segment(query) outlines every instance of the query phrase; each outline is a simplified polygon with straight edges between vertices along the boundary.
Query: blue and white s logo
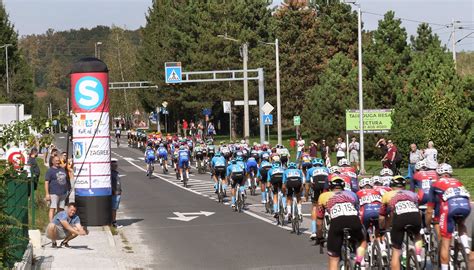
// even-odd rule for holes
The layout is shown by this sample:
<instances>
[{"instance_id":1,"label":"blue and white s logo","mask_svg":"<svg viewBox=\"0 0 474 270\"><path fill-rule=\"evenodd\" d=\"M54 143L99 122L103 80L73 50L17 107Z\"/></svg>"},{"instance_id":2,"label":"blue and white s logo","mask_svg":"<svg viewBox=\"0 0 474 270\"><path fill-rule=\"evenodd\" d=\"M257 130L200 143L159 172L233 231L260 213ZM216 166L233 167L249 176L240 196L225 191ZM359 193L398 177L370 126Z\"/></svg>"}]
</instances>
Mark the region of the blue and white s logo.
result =
<instances>
[{"instance_id":1,"label":"blue and white s logo","mask_svg":"<svg viewBox=\"0 0 474 270\"><path fill-rule=\"evenodd\" d=\"M104 89L102 84L97 78L90 76L85 76L77 81L75 88L75 100L79 107L83 109L90 110L97 108L102 102L104 98Z\"/></svg>"}]
</instances>

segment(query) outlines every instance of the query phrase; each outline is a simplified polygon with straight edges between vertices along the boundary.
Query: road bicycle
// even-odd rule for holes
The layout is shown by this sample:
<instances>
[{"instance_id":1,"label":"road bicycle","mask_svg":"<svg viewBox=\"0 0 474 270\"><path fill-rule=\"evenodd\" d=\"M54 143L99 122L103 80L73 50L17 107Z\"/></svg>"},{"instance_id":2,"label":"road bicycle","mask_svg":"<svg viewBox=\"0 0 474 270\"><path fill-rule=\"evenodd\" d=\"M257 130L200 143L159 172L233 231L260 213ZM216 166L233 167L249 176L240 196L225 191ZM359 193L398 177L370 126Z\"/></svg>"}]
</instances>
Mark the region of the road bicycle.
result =
<instances>
[{"instance_id":1,"label":"road bicycle","mask_svg":"<svg viewBox=\"0 0 474 270\"><path fill-rule=\"evenodd\" d=\"M426 269L428 264L428 259L429 259L431 266L433 270L438 270L440 261L439 260L439 238L437 233L432 224L431 226L431 230L427 234L426 228L420 232L422 235L425 253L424 254L424 258L423 262L422 269Z\"/></svg>"},{"instance_id":2,"label":"road bicycle","mask_svg":"<svg viewBox=\"0 0 474 270\"><path fill-rule=\"evenodd\" d=\"M366 263L366 269L376 269L380 270L389 268L390 263L386 256L383 255L381 246L377 238L376 231L376 227L379 218L374 218L369 221L369 228L367 229L367 233L369 237L365 259Z\"/></svg>"},{"instance_id":3,"label":"road bicycle","mask_svg":"<svg viewBox=\"0 0 474 270\"><path fill-rule=\"evenodd\" d=\"M166 161L163 157L160 157L159 161L160 163L161 168L162 166L162 170L163 174L167 174L168 172L167 165L166 167L167 163L167 159Z\"/></svg>"},{"instance_id":4,"label":"road bicycle","mask_svg":"<svg viewBox=\"0 0 474 270\"><path fill-rule=\"evenodd\" d=\"M406 225L404 228L404 240L402 246L402 257L401 264L405 269L409 270L413 269L417 270L421 269L420 263L418 262L417 257L414 246L414 235L412 232L413 225Z\"/></svg>"},{"instance_id":5,"label":"road bicycle","mask_svg":"<svg viewBox=\"0 0 474 270\"><path fill-rule=\"evenodd\" d=\"M249 188L250 189L250 193L253 197L254 196L256 195L257 179L255 172L253 169L251 169L249 174L249 178L247 179Z\"/></svg>"},{"instance_id":6,"label":"road bicycle","mask_svg":"<svg viewBox=\"0 0 474 270\"><path fill-rule=\"evenodd\" d=\"M242 212L243 208L244 210L245 200L245 194L244 196L245 190L241 188L240 184L237 184L235 190L236 188L236 204L235 211L238 212Z\"/></svg>"},{"instance_id":7,"label":"road bicycle","mask_svg":"<svg viewBox=\"0 0 474 270\"><path fill-rule=\"evenodd\" d=\"M453 246L450 250L450 260L449 265L450 269L465 270L469 269L469 258L463 245L460 238L459 229L459 223L466 218L463 216L454 216L455 225L455 229L452 235L453 241Z\"/></svg>"},{"instance_id":8,"label":"road bicycle","mask_svg":"<svg viewBox=\"0 0 474 270\"><path fill-rule=\"evenodd\" d=\"M265 202L266 213L274 214L273 213L273 206L274 202L273 201L273 194L272 189L267 186L265 187L266 193L266 204Z\"/></svg>"},{"instance_id":9,"label":"road bicycle","mask_svg":"<svg viewBox=\"0 0 474 270\"><path fill-rule=\"evenodd\" d=\"M278 189L277 198L278 214L277 221L277 225L279 225L284 226L285 216L285 205L283 205L283 194L280 188Z\"/></svg>"},{"instance_id":10,"label":"road bicycle","mask_svg":"<svg viewBox=\"0 0 474 270\"><path fill-rule=\"evenodd\" d=\"M218 202L223 203L225 195L223 185L223 179L219 176L218 175L217 189ZM216 173L219 175L221 173Z\"/></svg>"},{"instance_id":11,"label":"road bicycle","mask_svg":"<svg viewBox=\"0 0 474 270\"><path fill-rule=\"evenodd\" d=\"M298 204L297 203L296 192L294 192L292 198L291 214L292 232L298 234L296 235L300 235L300 226L302 222L302 216L301 212L300 214L297 206Z\"/></svg>"},{"instance_id":12,"label":"road bicycle","mask_svg":"<svg viewBox=\"0 0 474 270\"><path fill-rule=\"evenodd\" d=\"M347 270L351 270L354 269L354 263L351 257L352 249L351 240L350 242L351 237L350 235L351 229L349 228L344 228L343 231L343 241L341 253L341 259L340 263L341 269Z\"/></svg>"},{"instance_id":13,"label":"road bicycle","mask_svg":"<svg viewBox=\"0 0 474 270\"><path fill-rule=\"evenodd\" d=\"M120 145L120 141L118 137L116 137L116 145L118 149Z\"/></svg>"},{"instance_id":14,"label":"road bicycle","mask_svg":"<svg viewBox=\"0 0 474 270\"><path fill-rule=\"evenodd\" d=\"M147 167L147 175L149 178L150 180L152 177L154 169L154 166L153 162L149 161L151 162L148 162Z\"/></svg>"}]
</instances>

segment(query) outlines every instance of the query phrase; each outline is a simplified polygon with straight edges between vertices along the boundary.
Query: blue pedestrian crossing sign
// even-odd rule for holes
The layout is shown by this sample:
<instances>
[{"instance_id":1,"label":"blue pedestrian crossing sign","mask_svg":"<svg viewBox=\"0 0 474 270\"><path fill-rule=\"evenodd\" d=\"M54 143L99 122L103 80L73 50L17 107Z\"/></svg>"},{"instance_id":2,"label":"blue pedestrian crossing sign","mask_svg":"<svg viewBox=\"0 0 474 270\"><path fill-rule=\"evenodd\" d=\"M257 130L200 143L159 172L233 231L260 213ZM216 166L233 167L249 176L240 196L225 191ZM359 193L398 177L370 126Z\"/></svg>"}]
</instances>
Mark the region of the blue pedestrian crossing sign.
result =
<instances>
[{"instance_id":1,"label":"blue pedestrian crossing sign","mask_svg":"<svg viewBox=\"0 0 474 270\"><path fill-rule=\"evenodd\" d=\"M265 125L273 125L273 116L272 114L268 114L263 116L263 121Z\"/></svg>"},{"instance_id":2,"label":"blue pedestrian crossing sign","mask_svg":"<svg viewBox=\"0 0 474 270\"><path fill-rule=\"evenodd\" d=\"M182 71L181 62L166 62L165 65L165 82L168 84L177 83L181 83L182 81Z\"/></svg>"}]
</instances>

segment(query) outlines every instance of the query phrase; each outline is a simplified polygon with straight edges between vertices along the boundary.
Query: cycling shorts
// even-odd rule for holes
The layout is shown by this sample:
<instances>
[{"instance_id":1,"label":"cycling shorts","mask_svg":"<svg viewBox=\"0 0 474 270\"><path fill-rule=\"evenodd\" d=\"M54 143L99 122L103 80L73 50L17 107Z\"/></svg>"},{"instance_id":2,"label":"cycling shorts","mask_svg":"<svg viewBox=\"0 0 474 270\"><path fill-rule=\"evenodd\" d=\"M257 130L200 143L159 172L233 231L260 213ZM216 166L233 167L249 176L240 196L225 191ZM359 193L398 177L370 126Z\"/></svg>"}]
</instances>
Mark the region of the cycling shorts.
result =
<instances>
[{"instance_id":1,"label":"cycling shorts","mask_svg":"<svg viewBox=\"0 0 474 270\"><path fill-rule=\"evenodd\" d=\"M288 160L288 156L281 156L280 160L282 164L287 164Z\"/></svg>"},{"instance_id":2,"label":"cycling shorts","mask_svg":"<svg viewBox=\"0 0 474 270\"><path fill-rule=\"evenodd\" d=\"M364 228L368 229L371 223L372 223L376 222L375 226L378 227L379 209L380 211L381 204L377 204L375 203L373 204L367 204L360 207L360 214L361 220L364 226Z\"/></svg>"},{"instance_id":3,"label":"cycling shorts","mask_svg":"<svg viewBox=\"0 0 474 270\"><path fill-rule=\"evenodd\" d=\"M460 222L464 222L464 221L469 215L471 211L469 199L462 197L452 198L447 201L442 201L440 209L440 217L439 221L440 229L441 236L447 238L451 238L455 228L456 222L455 217L459 219Z\"/></svg>"},{"instance_id":4,"label":"cycling shorts","mask_svg":"<svg viewBox=\"0 0 474 270\"><path fill-rule=\"evenodd\" d=\"M324 175L318 175L312 177L312 181L311 185L313 192L312 199L311 199L314 204L318 202L319 198L319 196L323 193L325 188L327 188L328 178L328 176Z\"/></svg>"},{"instance_id":5,"label":"cycling shorts","mask_svg":"<svg viewBox=\"0 0 474 270\"><path fill-rule=\"evenodd\" d=\"M281 182L272 183L272 185L273 191L272 189L273 194L278 194L278 190L281 190L282 188L282 182L280 181Z\"/></svg>"},{"instance_id":6,"label":"cycling shorts","mask_svg":"<svg viewBox=\"0 0 474 270\"><path fill-rule=\"evenodd\" d=\"M186 168L185 169L189 168L189 160L179 160L178 167L180 169Z\"/></svg>"},{"instance_id":7,"label":"cycling shorts","mask_svg":"<svg viewBox=\"0 0 474 270\"><path fill-rule=\"evenodd\" d=\"M252 163L247 163L246 166L246 171L248 172L253 171L255 175L258 170L258 166L256 162L250 162Z\"/></svg>"},{"instance_id":8,"label":"cycling shorts","mask_svg":"<svg viewBox=\"0 0 474 270\"><path fill-rule=\"evenodd\" d=\"M154 156L147 156L145 159L145 161L147 164L154 163L156 159Z\"/></svg>"},{"instance_id":9,"label":"cycling shorts","mask_svg":"<svg viewBox=\"0 0 474 270\"><path fill-rule=\"evenodd\" d=\"M159 158L162 158L163 160L167 160L168 155L167 154L166 152L162 153L159 153Z\"/></svg>"},{"instance_id":10,"label":"cycling shorts","mask_svg":"<svg viewBox=\"0 0 474 270\"><path fill-rule=\"evenodd\" d=\"M340 216L335 218L331 220L331 222L328 233L327 243L327 247L328 255L332 257L341 257L341 249L343 244L344 236L344 228L350 229L350 236L351 243L358 243L362 242L365 238L366 233L358 217L354 215L355 216Z\"/></svg>"},{"instance_id":11,"label":"cycling shorts","mask_svg":"<svg viewBox=\"0 0 474 270\"><path fill-rule=\"evenodd\" d=\"M310 163L302 163L302 169L305 170L306 170L312 167L312 164Z\"/></svg>"},{"instance_id":12,"label":"cycling shorts","mask_svg":"<svg viewBox=\"0 0 474 270\"><path fill-rule=\"evenodd\" d=\"M301 191L302 185L302 181L301 183L300 179L295 180L291 180L289 179L286 183L287 192L287 196L290 197L292 197L295 192L297 196L299 196Z\"/></svg>"},{"instance_id":13,"label":"cycling shorts","mask_svg":"<svg viewBox=\"0 0 474 270\"><path fill-rule=\"evenodd\" d=\"M275 176L271 176L270 178L270 182L271 184L275 184L279 183L282 184L282 182L283 176L281 175L277 176L279 175Z\"/></svg>"},{"instance_id":14,"label":"cycling shorts","mask_svg":"<svg viewBox=\"0 0 474 270\"><path fill-rule=\"evenodd\" d=\"M196 159L202 161L204 157L203 153L201 152L197 152L195 156L196 156Z\"/></svg>"},{"instance_id":15,"label":"cycling shorts","mask_svg":"<svg viewBox=\"0 0 474 270\"><path fill-rule=\"evenodd\" d=\"M238 185L243 186L245 183L245 178L243 172L239 173L232 173L231 176L231 186L232 188L236 188L237 184L240 184Z\"/></svg>"},{"instance_id":16,"label":"cycling shorts","mask_svg":"<svg viewBox=\"0 0 474 270\"><path fill-rule=\"evenodd\" d=\"M425 192L423 189L419 189L417 193L418 197L419 205L423 205L427 203L429 199L429 193Z\"/></svg>"},{"instance_id":17,"label":"cycling shorts","mask_svg":"<svg viewBox=\"0 0 474 270\"><path fill-rule=\"evenodd\" d=\"M221 179L225 179L226 171L226 170L225 166L220 166L212 168L212 176L220 177Z\"/></svg>"},{"instance_id":18,"label":"cycling shorts","mask_svg":"<svg viewBox=\"0 0 474 270\"><path fill-rule=\"evenodd\" d=\"M405 226L411 225L409 232L413 234L419 234L421 227L421 216L419 212L411 212L405 213L400 215L394 214L392 225L391 234L392 246L396 249L401 249L404 238Z\"/></svg>"},{"instance_id":19,"label":"cycling shorts","mask_svg":"<svg viewBox=\"0 0 474 270\"><path fill-rule=\"evenodd\" d=\"M270 169L270 167L266 168L260 168L259 170L262 182L267 182L268 176L268 172Z\"/></svg>"}]
</instances>

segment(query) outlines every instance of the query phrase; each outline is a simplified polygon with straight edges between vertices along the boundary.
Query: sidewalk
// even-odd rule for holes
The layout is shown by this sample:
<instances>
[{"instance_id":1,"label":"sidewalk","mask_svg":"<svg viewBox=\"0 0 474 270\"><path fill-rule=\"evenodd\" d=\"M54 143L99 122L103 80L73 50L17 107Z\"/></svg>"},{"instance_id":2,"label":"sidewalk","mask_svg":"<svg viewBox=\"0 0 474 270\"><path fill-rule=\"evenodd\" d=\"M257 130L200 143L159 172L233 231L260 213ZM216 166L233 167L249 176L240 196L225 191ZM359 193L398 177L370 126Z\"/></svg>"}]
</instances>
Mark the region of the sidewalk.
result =
<instances>
[{"instance_id":1,"label":"sidewalk","mask_svg":"<svg viewBox=\"0 0 474 270\"><path fill-rule=\"evenodd\" d=\"M129 269L130 266L125 264L127 260L126 254L121 248L119 243L117 245L113 235L112 235L108 226L101 227L88 227L89 234L85 236L80 236L70 241L70 248L52 248L50 240L46 238L43 233L41 242L44 247L34 248L34 262L33 269ZM57 241L58 245L61 243Z\"/></svg>"}]
</instances>

